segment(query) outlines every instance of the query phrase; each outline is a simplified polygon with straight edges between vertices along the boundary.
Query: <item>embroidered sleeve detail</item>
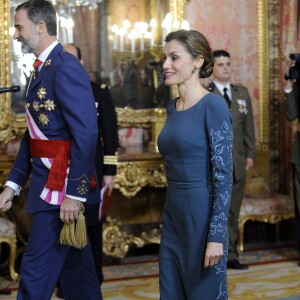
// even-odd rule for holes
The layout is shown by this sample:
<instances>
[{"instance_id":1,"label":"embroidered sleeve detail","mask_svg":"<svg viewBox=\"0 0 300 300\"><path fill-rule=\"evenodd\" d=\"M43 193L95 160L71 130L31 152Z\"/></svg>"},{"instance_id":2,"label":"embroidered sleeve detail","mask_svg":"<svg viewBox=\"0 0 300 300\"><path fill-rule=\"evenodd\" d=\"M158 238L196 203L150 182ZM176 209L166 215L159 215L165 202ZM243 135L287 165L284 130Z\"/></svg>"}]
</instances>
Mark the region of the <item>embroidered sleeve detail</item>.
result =
<instances>
[{"instance_id":1,"label":"embroidered sleeve detail","mask_svg":"<svg viewBox=\"0 0 300 300\"><path fill-rule=\"evenodd\" d=\"M219 129L211 128L210 133L210 141L212 173L213 209L212 217L210 222L209 241L223 242L227 235L227 219L232 187L232 132L231 125L226 121L224 121Z\"/></svg>"}]
</instances>

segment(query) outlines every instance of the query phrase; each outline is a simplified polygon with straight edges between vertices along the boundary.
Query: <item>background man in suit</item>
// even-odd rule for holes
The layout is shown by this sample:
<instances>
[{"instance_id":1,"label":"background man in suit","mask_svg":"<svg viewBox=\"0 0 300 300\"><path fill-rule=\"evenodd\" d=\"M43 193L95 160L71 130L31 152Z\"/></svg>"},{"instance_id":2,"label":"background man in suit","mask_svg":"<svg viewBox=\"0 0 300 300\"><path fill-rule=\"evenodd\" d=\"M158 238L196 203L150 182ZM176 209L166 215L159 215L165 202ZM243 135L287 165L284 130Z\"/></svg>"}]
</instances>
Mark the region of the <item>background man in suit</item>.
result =
<instances>
[{"instance_id":1,"label":"background man in suit","mask_svg":"<svg viewBox=\"0 0 300 300\"><path fill-rule=\"evenodd\" d=\"M216 94L223 96L228 105L232 115L233 137L233 186L228 217L229 244L228 251L228 260L227 267L235 269L247 269L248 265L240 263L238 259L237 244L238 222L240 209L244 193L246 178L246 171L253 167L255 152L255 143L254 124L251 101L247 88L240 85L231 83L231 66L230 55L227 51L221 50L217 50L213 52L214 61L213 80L208 86L208 89Z\"/></svg>"},{"instance_id":2,"label":"background man in suit","mask_svg":"<svg viewBox=\"0 0 300 300\"><path fill-rule=\"evenodd\" d=\"M287 119L291 122L290 127L292 131L291 133L292 139L292 151L291 155L292 171L293 185L293 189L295 208L295 213L296 233L298 242L298 246L299 256L300 258L300 126L299 122L300 112L299 108L300 106L300 77L295 80L287 79L285 85L285 94L286 98L285 107L285 114ZM299 69L297 74L300 74ZM300 265L300 259L299 261L299 267Z\"/></svg>"},{"instance_id":3,"label":"background man in suit","mask_svg":"<svg viewBox=\"0 0 300 300\"><path fill-rule=\"evenodd\" d=\"M56 284L60 280L66 299L78 300L87 299L102 299L101 292L89 243L81 249L59 244L60 233L64 223L70 224L77 220L82 201L88 204L100 203L100 192L97 186L95 170L93 166L98 136L97 117L91 86L87 74L77 59L71 54L66 52L56 38L57 22L55 10L51 2L43 0L30 0L17 6L14 21L15 32L13 38L21 42L23 53L34 53L40 63L35 65L37 70L32 75L26 95L26 113L28 128L22 139L19 152L8 177L4 191L0 194L0 210L5 211L11 208L14 195L18 194L30 176L30 185L28 193L28 212L32 214L32 220L27 249L23 255L20 274L21 274L17 299L47 300L51 298ZM78 238L73 244L79 243Z\"/></svg>"},{"instance_id":4,"label":"background man in suit","mask_svg":"<svg viewBox=\"0 0 300 300\"><path fill-rule=\"evenodd\" d=\"M111 99L110 92L106 85L90 81L97 109L98 119L98 125L99 133L95 161L95 167L99 183L102 179L102 185L109 189L109 194L112 193L114 181L114 176L116 175L117 159L118 137L118 130L117 119L115 109ZM101 285L103 281L102 266L102 261L103 257L102 252L102 230L103 220L99 222L99 204L97 203L86 208L86 221L88 228L88 232L95 262L99 281ZM80 48L73 44L67 44L63 48L79 59L83 65L83 62Z\"/></svg>"}]
</instances>

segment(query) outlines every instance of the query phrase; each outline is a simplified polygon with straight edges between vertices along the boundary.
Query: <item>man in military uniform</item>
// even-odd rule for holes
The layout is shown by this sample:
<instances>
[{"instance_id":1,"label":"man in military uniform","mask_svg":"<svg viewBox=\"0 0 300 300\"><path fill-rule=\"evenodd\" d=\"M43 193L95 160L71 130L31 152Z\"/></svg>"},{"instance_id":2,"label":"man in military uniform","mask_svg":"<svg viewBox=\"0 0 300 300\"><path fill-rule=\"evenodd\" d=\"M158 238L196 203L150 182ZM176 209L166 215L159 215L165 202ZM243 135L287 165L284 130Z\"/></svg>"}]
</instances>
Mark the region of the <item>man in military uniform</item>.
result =
<instances>
[{"instance_id":1,"label":"man in military uniform","mask_svg":"<svg viewBox=\"0 0 300 300\"><path fill-rule=\"evenodd\" d=\"M22 43L22 53L34 53L37 58L26 94L26 113L28 128L22 138L19 152L8 177L4 190L0 195L0 210L5 211L11 208L14 195L17 195L30 176L30 185L28 193L28 213L33 214L27 247L22 259L19 287L17 299L49 300L52 296L56 283L60 280L66 299L79 300L87 300L102 299L90 245L84 246L76 234L71 243L75 247L59 243L61 231L64 223L74 225L75 220L82 225L80 209L82 201L88 205L100 202L100 191L97 184L94 162L98 134L97 115L92 91L87 73L76 58L64 50L62 45L57 41L57 22L55 9L49 0L29 0L19 5L16 9L14 20L15 32L13 38Z\"/></svg>"},{"instance_id":2,"label":"man in military uniform","mask_svg":"<svg viewBox=\"0 0 300 300\"><path fill-rule=\"evenodd\" d=\"M291 133L293 142L292 147L291 159L292 167L293 189L295 208L295 213L296 233L298 242L298 246L299 256L300 258L300 127L299 118L300 112L299 108L300 102L300 83L295 81L294 83L290 80L286 80L285 87L285 94L286 98L285 107L285 113L286 117L291 123L290 127L292 131ZM300 259L299 261L299 267L300 265Z\"/></svg>"},{"instance_id":3,"label":"man in military uniform","mask_svg":"<svg viewBox=\"0 0 300 300\"><path fill-rule=\"evenodd\" d=\"M229 244L228 251L228 260L227 267L235 269L247 269L248 265L239 262L237 248L238 221L240 209L243 198L246 180L247 170L253 167L255 152L255 142L254 123L252 111L251 100L247 88L238 84L234 84L230 82L231 78L231 67L230 54L224 50L217 50L213 52L214 62L213 81L207 86L208 90L218 95L223 96L231 112L233 129L233 186L228 217Z\"/></svg>"},{"instance_id":4,"label":"man in military uniform","mask_svg":"<svg viewBox=\"0 0 300 300\"><path fill-rule=\"evenodd\" d=\"M106 85L90 81L97 109L98 119L98 125L99 133L95 161L95 166L99 182L102 181L102 185L109 189L109 194L112 193L114 182L114 176L116 175L118 139L118 127L115 109L111 98L109 89ZM96 267L99 282L101 285L103 281L102 266L102 230L103 220L99 221L99 203L86 207L86 221L91 245ZM80 48L73 44L66 44L64 47L65 50L73 54L83 65L83 61Z\"/></svg>"}]
</instances>

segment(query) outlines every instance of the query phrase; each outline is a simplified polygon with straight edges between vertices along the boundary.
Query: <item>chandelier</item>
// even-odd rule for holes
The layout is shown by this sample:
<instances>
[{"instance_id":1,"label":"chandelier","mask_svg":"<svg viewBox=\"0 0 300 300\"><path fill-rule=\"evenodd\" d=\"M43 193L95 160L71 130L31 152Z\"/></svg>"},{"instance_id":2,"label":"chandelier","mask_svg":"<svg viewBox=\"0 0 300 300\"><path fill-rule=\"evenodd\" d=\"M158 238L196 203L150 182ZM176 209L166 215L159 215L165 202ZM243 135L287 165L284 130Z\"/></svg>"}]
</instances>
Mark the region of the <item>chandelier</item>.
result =
<instances>
[{"instance_id":1,"label":"chandelier","mask_svg":"<svg viewBox=\"0 0 300 300\"><path fill-rule=\"evenodd\" d=\"M111 30L113 35L113 52L119 61L121 61L125 64L131 61L137 62L143 58L145 53L149 51L157 61L160 60L161 51L165 43L165 39L168 33L175 30L182 29L189 30L189 24L185 19L180 23L175 16L174 18L171 13L167 13L159 28L156 21L153 17L149 23L145 22L136 22L132 25L128 20L124 20L121 27L114 23Z\"/></svg>"}]
</instances>

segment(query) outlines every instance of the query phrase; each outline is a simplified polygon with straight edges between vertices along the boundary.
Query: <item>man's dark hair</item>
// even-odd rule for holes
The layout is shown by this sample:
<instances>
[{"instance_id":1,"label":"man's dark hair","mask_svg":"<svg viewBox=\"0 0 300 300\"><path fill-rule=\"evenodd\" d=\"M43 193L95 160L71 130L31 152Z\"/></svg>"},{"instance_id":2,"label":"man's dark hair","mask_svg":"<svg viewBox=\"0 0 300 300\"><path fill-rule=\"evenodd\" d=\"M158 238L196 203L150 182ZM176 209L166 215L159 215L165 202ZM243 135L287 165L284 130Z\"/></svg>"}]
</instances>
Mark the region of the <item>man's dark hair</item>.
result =
<instances>
[{"instance_id":1,"label":"man's dark hair","mask_svg":"<svg viewBox=\"0 0 300 300\"><path fill-rule=\"evenodd\" d=\"M17 12L22 9L26 9L28 17L30 21L36 24L38 24L38 22L43 21L46 25L47 31L50 36L56 36L57 34L57 23L56 12L51 2L50 1L42 0L30 0L23 3L18 6L17 7L15 11Z\"/></svg>"},{"instance_id":2,"label":"man's dark hair","mask_svg":"<svg viewBox=\"0 0 300 300\"><path fill-rule=\"evenodd\" d=\"M212 52L212 55L214 59L218 57L226 57L230 58L230 56L229 52L225 51L226 50L218 49L220 50L216 50Z\"/></svg>"}]
</instances>

